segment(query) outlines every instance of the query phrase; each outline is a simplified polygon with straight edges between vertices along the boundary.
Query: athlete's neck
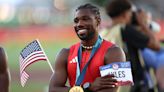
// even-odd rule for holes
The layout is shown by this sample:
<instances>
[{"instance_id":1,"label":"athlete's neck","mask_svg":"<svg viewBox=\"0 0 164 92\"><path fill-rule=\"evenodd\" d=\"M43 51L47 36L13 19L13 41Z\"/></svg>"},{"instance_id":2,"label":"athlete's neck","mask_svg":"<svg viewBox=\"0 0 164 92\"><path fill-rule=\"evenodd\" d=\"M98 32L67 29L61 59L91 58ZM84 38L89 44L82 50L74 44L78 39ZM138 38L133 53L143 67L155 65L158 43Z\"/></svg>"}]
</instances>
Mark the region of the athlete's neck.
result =
<instances>
[{"instance_id":1,"label":"athlete's neck","mask_svg":"<svg viewBox=\"0 0 164 92\"><path fill-rule=\"evenodd\" d=\"M82 40L81 43L83 46L88 46L86 47L90 46L88 47L93 46L94 46L96 42L98 39L98 35L95 35L92 39L88 40Z\"/></svg>"}]
</instances>

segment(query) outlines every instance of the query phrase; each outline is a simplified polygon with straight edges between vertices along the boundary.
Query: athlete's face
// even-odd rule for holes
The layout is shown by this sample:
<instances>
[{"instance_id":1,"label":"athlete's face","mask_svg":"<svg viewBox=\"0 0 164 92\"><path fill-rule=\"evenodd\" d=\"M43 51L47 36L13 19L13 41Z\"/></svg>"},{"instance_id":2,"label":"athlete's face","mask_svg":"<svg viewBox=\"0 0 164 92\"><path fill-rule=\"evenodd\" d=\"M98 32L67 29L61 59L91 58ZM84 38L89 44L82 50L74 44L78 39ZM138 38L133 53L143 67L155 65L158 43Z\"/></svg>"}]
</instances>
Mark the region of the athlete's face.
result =
<instances>
[{"instance_id":1,"label":"athlete's face","mask_svg":"<svg viewBox=\"0 0 164 92\"><path fill-rule=\"evenodd\" d=\"M92 10L86 9L81 9L77 11L76 10L74 21L74 28L76 33L81 40L89 40L93 38L94 36L95 34L96 36L97 29L99 24L98 19L91 11Z\"/></svg>"}]
</instances>

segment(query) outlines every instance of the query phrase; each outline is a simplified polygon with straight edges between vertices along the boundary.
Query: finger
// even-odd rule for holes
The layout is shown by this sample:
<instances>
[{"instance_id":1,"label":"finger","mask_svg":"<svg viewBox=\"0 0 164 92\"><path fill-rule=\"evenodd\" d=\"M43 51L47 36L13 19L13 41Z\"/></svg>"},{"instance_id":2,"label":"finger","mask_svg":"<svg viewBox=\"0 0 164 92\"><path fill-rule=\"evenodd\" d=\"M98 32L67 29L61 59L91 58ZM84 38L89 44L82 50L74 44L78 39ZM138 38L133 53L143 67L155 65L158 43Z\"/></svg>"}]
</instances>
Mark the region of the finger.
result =
<instances>
[{"instance_id":1,"label":"finger","mask_svg":"<svg viewBox=\"0 0 164 92\"><path fill-rule=\"evenodd\" d=\"M115 85L103 85L99 88L103 89L106 88L115 88L117 86Z\"/></svg>"},{"instance_id":2,"label":"finger","mask_svg":"<svg viewBox=\"0 0 164 92\"><path fill-rule=\"evenodd\" d=\"M117 82L117 80L113 78L108 78L110 77L106 78L101 78L101 81L106 82Z\"/></svg>"},{"instance_id":3,"label":"finger","mask_svg":"<svg viewBox=\"0 0 164 92\"><path fill-rule=\"evenodd\" d=\"M105 76L103 76L103 78L114 77L115 77L114 74L109 74Z\"/></svg>"},{"instance_id":4,"label":"finger","mask_svg":"<svg viewBox=\"0 0 164 92\"><path fill-rule=\"evenodd\" d=\"M115 85L117 83L115 82L100 82L100 85Z\"/></svg>"},{"instance_id":5,"label":"finger","mask_svg":"<svg viewBox=\"0 0 164 92\"><path fill-rule=\"evenodd\" d=\"M116 76L114 74L110 74L107 76L114 77Z\"/></svg>"},{"instance_id":6,"label":"finger","mask_svg":"<svg viewBox=\"0 0 164 92\"><path fill-rule=\"evenodd\" d=\"M107 79L105 80L101 80L101 82L112 82L117 83L118 81L114 79Z\"/></svg>"}]
</instances>

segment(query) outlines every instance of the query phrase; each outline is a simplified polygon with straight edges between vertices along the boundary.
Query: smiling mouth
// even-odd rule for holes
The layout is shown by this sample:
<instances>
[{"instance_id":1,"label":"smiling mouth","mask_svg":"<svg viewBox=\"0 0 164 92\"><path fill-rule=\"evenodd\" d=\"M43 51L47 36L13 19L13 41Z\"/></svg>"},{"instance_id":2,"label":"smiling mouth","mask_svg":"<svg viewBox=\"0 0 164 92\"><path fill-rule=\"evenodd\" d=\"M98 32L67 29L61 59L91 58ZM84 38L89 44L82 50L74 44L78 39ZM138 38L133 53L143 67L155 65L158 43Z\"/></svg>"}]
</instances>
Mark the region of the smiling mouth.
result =
<instances>
[{"instance_id":1,"label":"smiling mouth","mask_svg":"<svg viewBox=\"0 0 164 92\"><path fill-rule=\"evenodd\" d=\"M78 30L78 34L81 35L85 34L87 31L86 29L80 29L82 30Z\"/></svg>"}]
</instances>

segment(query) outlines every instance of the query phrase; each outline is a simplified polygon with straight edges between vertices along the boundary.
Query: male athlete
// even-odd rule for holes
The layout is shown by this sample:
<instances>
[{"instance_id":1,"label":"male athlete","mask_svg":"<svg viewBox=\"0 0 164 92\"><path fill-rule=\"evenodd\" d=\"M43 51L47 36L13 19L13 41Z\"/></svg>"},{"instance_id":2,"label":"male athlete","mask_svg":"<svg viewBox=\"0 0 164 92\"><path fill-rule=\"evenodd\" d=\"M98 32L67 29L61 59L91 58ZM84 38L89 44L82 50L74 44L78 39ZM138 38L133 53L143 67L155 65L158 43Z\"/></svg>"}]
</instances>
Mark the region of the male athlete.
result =
<instances>
[{"instance_id":1,"label":"male athlete","mask_svg":"<svg viewBox=\"0 0 164 92\"><path fill-rule=\"evenodd\" d=\"M100 76L100 72L99 67L108 64L115 62L125 61L126 60L124 52L118 47L113 44L112 43L102 39L99 35L98 33L99 27L101 21L99 9L96 7L90 4L80 5L76 10L74 20L74 28L76 33L80 40L80 42L71 46L71 47L66 49L66 48L62 49L56 58L55 63L55 72L52 77L50 83L49 88L49 92L83 92L82 89L85 92L116 92L118 88L117 85L117 80L113 79L114 76L112 75L107 76L103 77ZM67 87L66 85L67 77L69 80L70 87Z\"/></svg>"}]
</instances>

